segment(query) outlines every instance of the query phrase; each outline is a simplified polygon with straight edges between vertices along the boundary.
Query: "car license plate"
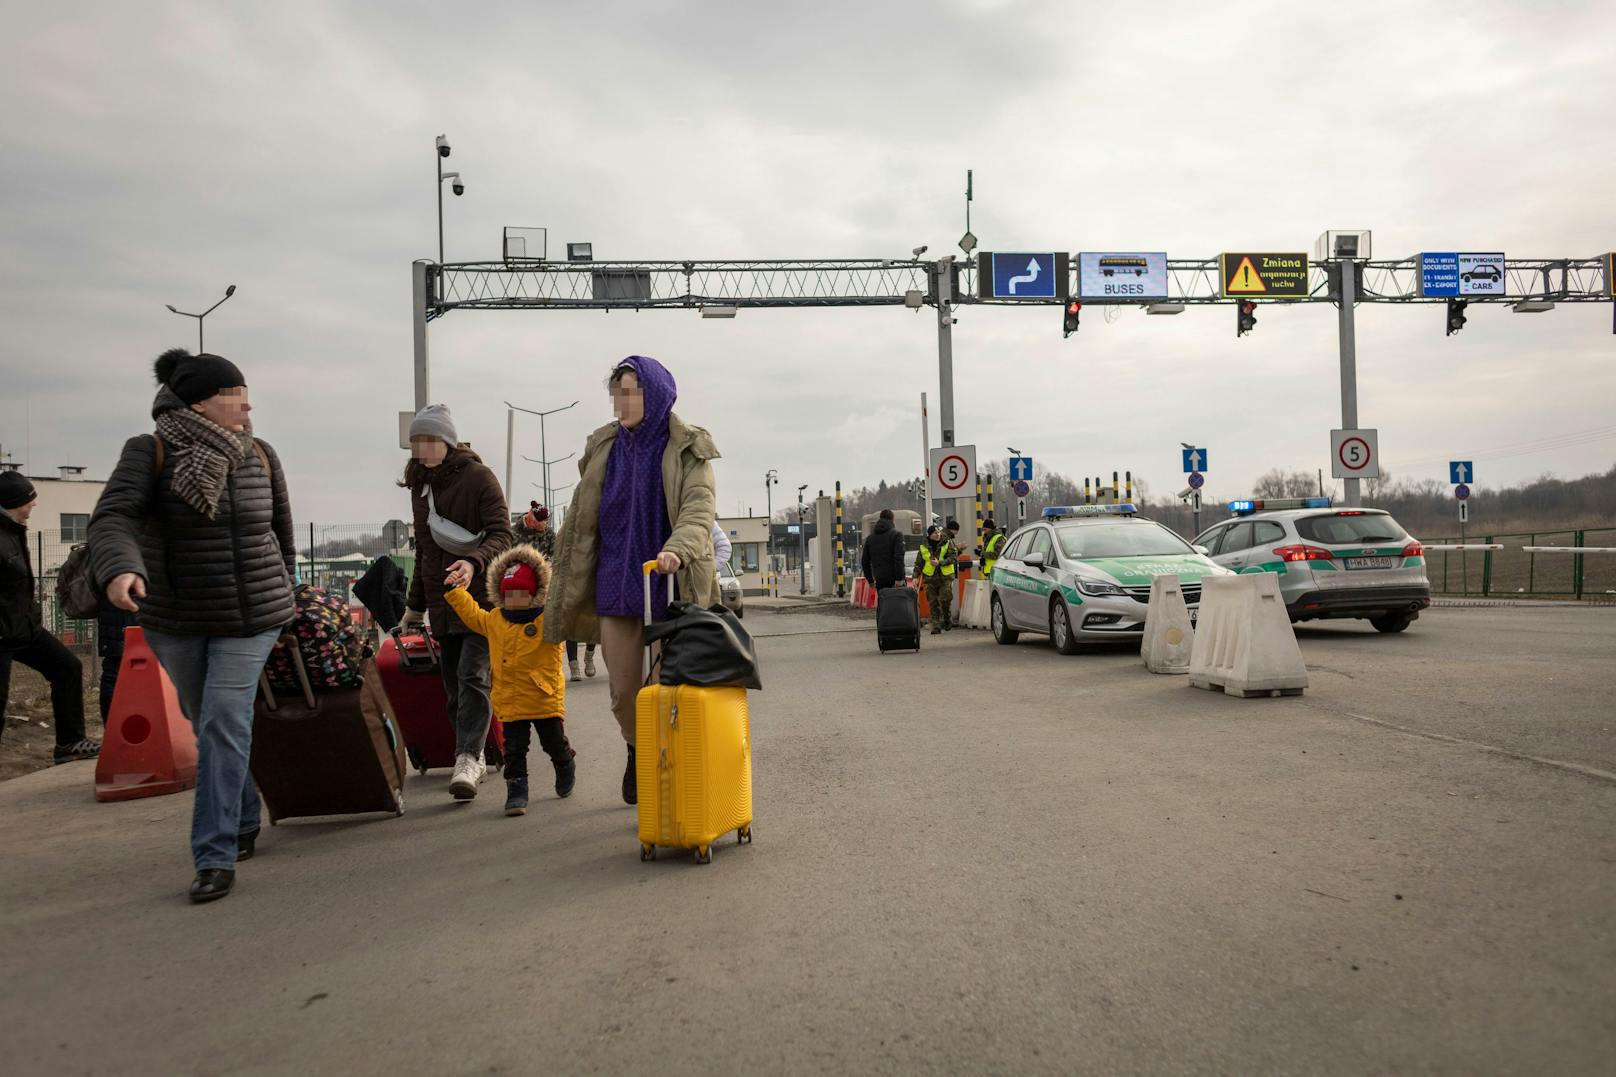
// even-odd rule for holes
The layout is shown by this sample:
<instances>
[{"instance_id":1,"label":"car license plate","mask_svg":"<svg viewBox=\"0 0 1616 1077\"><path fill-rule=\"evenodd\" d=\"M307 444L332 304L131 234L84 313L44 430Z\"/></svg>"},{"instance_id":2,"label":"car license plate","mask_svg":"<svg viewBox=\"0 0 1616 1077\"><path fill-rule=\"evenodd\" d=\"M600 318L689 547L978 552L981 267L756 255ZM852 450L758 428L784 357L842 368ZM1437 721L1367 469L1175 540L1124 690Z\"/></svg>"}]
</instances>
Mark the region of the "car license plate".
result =
<instances>
[{"instance_id":1,"label":"car license plate","mask_svg":"<svg viewBox=\"0 0 1616 1077\"><path fill-rule=\"evenodd\" d=\"M1389 569L1399 567L1399 558L1387 556L1379 557L1358 557L1345 559L1346 566L1349 570L1362 569Z\"/></svg>"}]
</instances>

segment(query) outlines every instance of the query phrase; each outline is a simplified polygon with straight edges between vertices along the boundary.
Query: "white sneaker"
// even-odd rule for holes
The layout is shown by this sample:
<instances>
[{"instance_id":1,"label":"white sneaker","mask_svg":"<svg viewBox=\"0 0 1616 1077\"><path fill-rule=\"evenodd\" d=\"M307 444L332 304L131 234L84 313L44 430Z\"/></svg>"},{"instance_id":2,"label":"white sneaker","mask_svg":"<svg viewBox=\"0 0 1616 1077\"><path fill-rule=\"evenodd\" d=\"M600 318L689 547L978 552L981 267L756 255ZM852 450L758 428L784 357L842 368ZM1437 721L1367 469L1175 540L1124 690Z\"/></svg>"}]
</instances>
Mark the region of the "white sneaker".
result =
<instances>
[{"instance_id":1,"label":"white sneaker","mask_svg":"<svg viewBox=\"0 0 1616 1077\"><path fill-rule=\"evenodd\" d=\"M486 773L486 767L481 758L468 754L457 755L454 771L450 783L450 793L457 800L468 800L476 797L478 784L482 781Z\"/></svg>"},{"instance_id":2,"label":"white sneaker","mask_svg":"<svg viewBox=\"0 0 1616 1077\"><path fill-rule=\"evenodd\" d=\"M582 680L582 676L580 672L580 668L577 660L574 659L569 662L569 678L571 682L578 682Z\"/></svg>"}]
</instances>

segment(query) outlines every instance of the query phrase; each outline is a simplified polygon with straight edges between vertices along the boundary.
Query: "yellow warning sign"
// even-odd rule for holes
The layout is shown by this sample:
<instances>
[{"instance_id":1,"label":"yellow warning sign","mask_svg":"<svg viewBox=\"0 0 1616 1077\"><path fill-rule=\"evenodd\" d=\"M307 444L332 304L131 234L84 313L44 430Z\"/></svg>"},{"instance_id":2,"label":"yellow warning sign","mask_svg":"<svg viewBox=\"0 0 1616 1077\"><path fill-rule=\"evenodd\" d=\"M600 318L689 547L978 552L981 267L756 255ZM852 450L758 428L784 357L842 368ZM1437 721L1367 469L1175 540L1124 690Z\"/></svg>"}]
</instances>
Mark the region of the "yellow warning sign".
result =
<instances>
[{"instance_id":1,"label":"yellow warning sign","mask_svg":"<svg viewBox=\"0 0 1616 1077\"><path fill-rule=\"evenodd\" d=\"M1253 265L1250 257L1244 257L1236 267L1233 274L1227 279L1226 292L1233 294L1265 293L1267 288L1260 275Z\"/></svg>"},{"instance_id":2,"label":"yellow warning sign","mask_svg":"<svg viewBox=\"0 0 1616 1077\"><path fill-rule=\"evenodd\" d=\"M1304 252L1286 253L1225 253L1221 255L1221 276L1222 294L1227 297L1261 295L1269 297L1304 298L1310 294L1308 255Z\"/></svg>"}]
</instances>

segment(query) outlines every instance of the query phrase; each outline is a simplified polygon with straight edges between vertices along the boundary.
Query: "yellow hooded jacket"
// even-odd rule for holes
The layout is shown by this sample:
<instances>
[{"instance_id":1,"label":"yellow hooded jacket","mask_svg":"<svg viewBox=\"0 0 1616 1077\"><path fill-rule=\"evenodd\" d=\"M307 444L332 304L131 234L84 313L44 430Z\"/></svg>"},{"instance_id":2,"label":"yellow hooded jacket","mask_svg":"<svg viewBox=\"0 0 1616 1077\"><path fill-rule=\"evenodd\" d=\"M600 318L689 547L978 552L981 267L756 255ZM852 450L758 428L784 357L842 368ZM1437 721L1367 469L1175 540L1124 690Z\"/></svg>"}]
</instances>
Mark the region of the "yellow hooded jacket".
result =
<instances>
[{"instance_id":1,"label":"yellow hooded jacket","mask_svg":"<svg viewBox=\"0 0 1616 1077\"><path fill-rule=\"evenodd\" d=\"M470 630L488 639L492 678L492 710L505 722L565 716L564 644L544 642L544 613L529 624L514 623L506 619L499 608L483 611L463 587L446 592L445 600ZM551 574L549 559L530 546L519 545L506 550L490 566L485 577L488 597L498 607L501 602L499 583L511 563L521 560L533 567L539 582L534 604L542 607L548 594Z\"/></svg>"}]
</instances>

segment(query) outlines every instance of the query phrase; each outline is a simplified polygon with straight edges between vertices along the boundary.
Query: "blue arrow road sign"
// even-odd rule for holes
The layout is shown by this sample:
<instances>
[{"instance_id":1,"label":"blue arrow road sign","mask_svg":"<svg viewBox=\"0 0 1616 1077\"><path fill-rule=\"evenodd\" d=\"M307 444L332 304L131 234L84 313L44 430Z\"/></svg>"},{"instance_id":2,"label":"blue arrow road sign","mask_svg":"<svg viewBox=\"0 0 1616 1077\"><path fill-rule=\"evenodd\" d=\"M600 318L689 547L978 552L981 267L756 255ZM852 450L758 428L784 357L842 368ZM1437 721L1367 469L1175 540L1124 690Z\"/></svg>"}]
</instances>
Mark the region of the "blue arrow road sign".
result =
<instances>
[{"instance_id":1,"label":"blue arrow road sign","mask_svg":"<svg viewBox=\"0 0 1616 1077\"><path fill-rule=\"evenodd\" d=\"M1201 489L1204 484L1204 475L1199 472L1193 472L1189 475L1188 484L1191 489L1196 490Z\"/></svg>"},{"instance_id":2,"label":"blue arrow road sign","mask_svg":"<svg viewBox=\"0 0 1616 1077\"><path fill-rule=\"evenodd\" d=\"M1471 483L1475 481L1472 461L1454 461L1449 464L1450 472L1450 483L1459 484Z\"/></svg>"},{"instance_id":3,"label":"blue arrow road sign","mask_svg":"<svg viewBox=\"0 0 1616 1077\"><path fill-rule=\"evenodd\" d=\"M1013 457L1009 463L1009 478L1013 481L1022 481L1031 482L1033 478L1033 459L1029 457Z\"/></svg>"},{"instance_id":4,"label":"blue arrow road sign","mask_svg":"<svg viewBox=\"0 0 1616 1077\"><path fill-rule=\"evenodd\" d=\"M1183 471L1186 473L1203 472L1209 469L1207 449L1201 448L1185 448L1182 453Z\"/></svg>"},{"instance_id":5,"label":"blue arrow road sign","mask_svg":"<svg viewBox=\"0 0 1616 1077\"><path fill-rule=\"evenodd\" d=\"M993 287L992 294L994 298L1056 298L1059 283L1056 271L1056 255L1052 253L1012 253L996 252L992 254L993 268Z\"/></svg>"},{"instance_id":6,"label":"blue arrow road sign","mask_svg":"<svg viewBox=\"0 0 1616 1077\"><path fill-rule=\"evenodd\" d=\"M1471 492L1470 487L1463 483L1459 483L1455 489L1455 495L1458 500L1463 501L1467 500Z\"/></svg>"}]
</instances>

